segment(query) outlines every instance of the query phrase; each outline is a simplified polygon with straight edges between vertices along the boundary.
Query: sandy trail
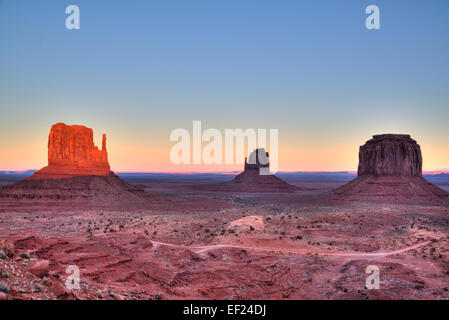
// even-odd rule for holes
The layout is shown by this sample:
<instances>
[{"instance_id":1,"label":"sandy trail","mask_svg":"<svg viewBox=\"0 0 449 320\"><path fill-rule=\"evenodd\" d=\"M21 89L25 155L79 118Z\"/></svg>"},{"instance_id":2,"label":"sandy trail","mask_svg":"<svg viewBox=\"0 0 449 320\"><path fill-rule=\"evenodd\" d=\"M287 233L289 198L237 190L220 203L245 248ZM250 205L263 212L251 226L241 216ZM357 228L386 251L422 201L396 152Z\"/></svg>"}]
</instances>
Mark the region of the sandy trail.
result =
<instances>
[{"instance_id":1,"label":"sandy trail","mask_svg":"<svg viewBox=\"0 0 449 320\"><path fill-rule=\"evenodd\" d=\"M190 250L198 254L204 254L210 251L227 248L241 249L251 251L273 252L303 255L307 254L325 256L357 257L384 257L399 254L422 247L429 244L431 241L425 241L421 243L411 246L392 251L384 252L373 252L363 253L359 252L345 253L334 253L330 252L306 250L292 249L259 247L243 246L239 245L221 244L205 246L187 246L161 242L156 241L152 241L155 249L159 246L165 246L170 247Z\"/></svg>"}]
</instances>

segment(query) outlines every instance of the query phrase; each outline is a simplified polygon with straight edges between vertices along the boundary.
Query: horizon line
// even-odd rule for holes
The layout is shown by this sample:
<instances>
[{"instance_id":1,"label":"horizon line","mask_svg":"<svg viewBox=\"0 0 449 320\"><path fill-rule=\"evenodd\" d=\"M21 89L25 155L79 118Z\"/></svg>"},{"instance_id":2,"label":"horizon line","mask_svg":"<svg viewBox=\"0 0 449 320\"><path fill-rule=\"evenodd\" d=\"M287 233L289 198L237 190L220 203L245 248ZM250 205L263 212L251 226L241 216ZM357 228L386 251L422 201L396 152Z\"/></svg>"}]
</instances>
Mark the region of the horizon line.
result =
<instances>
[{"instance_id":1,"label":"horizon line","mask_svg":"<svg viewBox=\"0 0 449 320\"><path fill-rule=\"evenodd\" d=\"M228 175L237 174L243 172L243 170L227 171L127 171L129 170L122 171L118 171L110 170L117 174L156 174L179 175L184 175L207 174L213 174ZM357 174L357 170L332 170L328 171L324 170L295 170L293 171L278 171L274 174L282 174L303 173L307 174L320 173L336 173ZM449 174L449 169L438 169L436 170L423 170L421 174ZM39 169L29 169L27 170L0 170L2 172L12 174L17 174L31 172L35 173Z\"/></svg>"}]
</instances>

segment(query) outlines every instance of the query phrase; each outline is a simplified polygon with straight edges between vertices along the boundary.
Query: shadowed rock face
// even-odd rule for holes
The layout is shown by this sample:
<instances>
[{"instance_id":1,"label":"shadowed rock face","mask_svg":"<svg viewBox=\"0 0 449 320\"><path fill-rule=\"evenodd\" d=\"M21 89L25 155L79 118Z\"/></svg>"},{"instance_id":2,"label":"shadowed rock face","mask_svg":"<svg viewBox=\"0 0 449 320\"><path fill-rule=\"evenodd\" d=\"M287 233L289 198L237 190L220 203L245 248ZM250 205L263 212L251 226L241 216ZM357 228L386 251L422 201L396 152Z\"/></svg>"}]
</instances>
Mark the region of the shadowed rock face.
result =
<instances>
[{"instance_id":1,"label":"shadowed rock face","mask_svg":"<svg viewBox=\"0 0 449 320\"><path fill-rule=\"evenodd\" d=\"M245 158L245 162L244 171L251 170L258 170L261 168L269 168L269 153L264 150L266 149L260 148L259 148L250 153L249 157Z\"/></svg>"},{"instance_id":2,"label":"shadowed rock face","mask_svg":"<svg viewBox=\"0 0 449 320\"><path fill-rule=\"evenodd\" d=\"M234 186L234 189L245 192L245 191L249 192L268 191L289 192L294 191L295 187L287 183L274 175L270 174L261 174L263 169L267 170L269 172L269 154L263 149L257 149L250 153L248 159L245 159L245 164L244 171L235 177L231 182Z\"/></svg>"},{"instance_id":3,"label":"shadowed rock face","mask_svg":"<svg viewBox=\"0 0 449 320\"><path fill-rule=\"evenodd\" d=\"M376 135L364 145L360 147L358 173L359 176L393 176L418 177L422 175L422 157L420 147L415 140L411 139L409 135L387 134L382 135Z\"/></svg>"},{"instance_id":4,"label":"shadowed rock face","mask_svg":"<svg viewBox=\"0 0 449 320\"><path fill-rule=\"evenodd\" d=\"M358 177L350 182L334 190L333 194L337 199L350 200L402 201L407 202L437 202L442 200L447 201L449 196L445 191L430 183L422 177L422 158L420 146L409 135L389 134L376 135L364 145L360 147L359 156Z\"/></svg>"},{"instance_id":5,"label":"shadowed rock face","mask_svg":"<svg viewBox=\"0 0 449 320\"><path fill-rule=\"evenodd\" d=\"M269 154L262 147L261 149L257 149L250 153L249 157L245 159L244 171L237 175L233 180L221 183L210 184L195 186L192 187L197 190L221 192L237 192L260 193L289 192L294 192L296 187L275 176L269 172ZM267 173L269 174L261 174L261 172Z\"/></svg>"},{"instance_id":6,"label":"shadowed rock face","mask_svg":"<svg viewBox=\"0 0 449 320\"><path fill-rule=\"evenodd\" d=\"M48 147L48 166L35 173L30 179L57 179L78 176L84 176L91 175L104 176L110 174L110 169L106 147L106 135L103 135L102 148L100 151L94 144L93 139L93 130L84 126L76 125L69 126L62 123L59 123L52 126L49 136Z\"/></svg>"},{"instance_id":7,"label":"shadowed rock face","mask_svg":"<svg viewBox=\"0 0 449 320\"><path fill-rule=\"evenodd\" d=\"M257 149L250 153L249 157L245 161L245 169L231 181L232 189L242 192L291 192L295 190L295 187L280 179L274 175L269 173L270 163L268 158L269 154L263 149ZM262 169L266 171L263 175Z\"/></svg>"}]
</instances>

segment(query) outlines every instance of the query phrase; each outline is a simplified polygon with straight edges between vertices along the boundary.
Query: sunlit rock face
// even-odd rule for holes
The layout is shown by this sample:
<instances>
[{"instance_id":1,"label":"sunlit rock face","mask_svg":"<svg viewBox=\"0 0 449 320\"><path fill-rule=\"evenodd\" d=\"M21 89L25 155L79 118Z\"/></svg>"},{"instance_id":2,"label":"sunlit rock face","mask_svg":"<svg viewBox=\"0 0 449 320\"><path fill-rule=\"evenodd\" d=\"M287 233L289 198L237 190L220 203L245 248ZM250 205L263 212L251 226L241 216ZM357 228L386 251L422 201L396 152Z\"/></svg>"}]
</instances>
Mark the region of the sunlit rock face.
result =
<instances>
[{"instance_id":1,"label":"sunlit rock face","mask_svg":"<svg viewBox=\"0 0 449 320\"><path fill-rule=\"evenodd\" d=\"M358 173L359 176L393 176L416 177L422 176L422 158L420 146L409 135L389 134L376 135L364 145L360 147Z\"/></svg>"},{"instance_id":2,"label":"sunlit rock face","mask_svg":"<svg viewBox=\"0 0 449 320\"><path fill-rule=\"evenodd\" d=\"M35 173L30 179L51 179L66 178L78 176L86 176L90 175L101 176L108 175L110 171L106 146L106 137L103 133L102 150L95 146L93 140L93 130L84 126L78 125L69 126L62 123L59 123L52 126L49 136L48 147L48 166Z\"/></svg>"},{"instance_id":3,"label":"sunlit rock face","mask_svg":"<svg viewBox=\"0 0 449 320\"><path fill-rule=\"evenodd\" d=\"M18 207L35 206L39 208L54 207L80 207L87 206L91 208L96 207L147 207L154 198L143 190L127 183L110 171L106 146L106 136L103 134L102 150L95 146L93 140L93 130L80 125L67 126L61 122L52 126L49 136L48 145L48 166L38 171L32 176L22 181L3 187L0 191L0 207Z\"/></svg>"}]
</instances>

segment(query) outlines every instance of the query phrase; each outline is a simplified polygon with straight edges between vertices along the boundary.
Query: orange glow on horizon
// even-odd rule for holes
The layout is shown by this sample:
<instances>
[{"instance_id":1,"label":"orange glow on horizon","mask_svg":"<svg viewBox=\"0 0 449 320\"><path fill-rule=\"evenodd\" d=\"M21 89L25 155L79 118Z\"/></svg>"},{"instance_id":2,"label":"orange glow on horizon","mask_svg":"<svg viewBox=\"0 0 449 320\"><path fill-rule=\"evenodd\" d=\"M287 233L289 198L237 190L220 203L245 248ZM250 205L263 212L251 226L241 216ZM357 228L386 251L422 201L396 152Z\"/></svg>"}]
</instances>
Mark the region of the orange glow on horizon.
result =
<instances>
[{"instance_id":1,"label":"orange glow on horizon","mask_svg":"<svg viewBox=\"0 0 449 320\"><path fill-rule=\"evenodd\" d=\"M171 147L176 144L161 136L137 140L127 132L121 135L114 132L114 135L106 132L108 137L107 146L109 161L112 170L116 172L159 172L164 173L221 172L228 173L239 172L243 170L243 158L242 164L226 165L222 164L206 165L175 165L170 162L169 156ZM285 139L279 138L279 155L278 172L294 172L298 171L307 172L343 172L341 171L356 172L358 164L358 149L364 139L348 141L343 139L335 141L329 141L324 138L316 138L300 141L288 137ZM33 169L39 169L47 165L47 151L48 131L26 132L21 135L0 141L0 171L23 171ZM440 143L435 142L434 144L422 141L421 145L424 160L423 167L424 171L446 172L449 167L449 148L442 148ZM103 130L94 130L96 139L99 134Z\"/></svg>"},{"instance_id":2,"label":"orange glow on horizon","mask_svg":"<svg viewBox=\"0 0 449 320\"><path fill-rule=\"evenodd\" d=\"M170 146L155 145L151 148L137 148L131 145L116 145L112 143L108 146L109 160L112 171L119 172L150 172L173 173L190 173L195 172L228 173L239 172L243 170L243 164L224 165L226 164L200 165L172 165L169 158ZM357 149L350 146L339 146L343 150L352 151L335 154L334 150L313 148L308 150L282 146L279 151L279 157L278 172L294 172L298 171L307 172L339 172L344 171L356 173L358 164ZM0 171L23 171L33 169L39 169L47 165L47 152L42 150L35 142L27 147L19 145L14 147L0 158ZM449 159L449 154L447 150L434 150L424 154L424 171L441 172L447 172L445 164L440 159Z\"/></svg>"}]
</instances>

